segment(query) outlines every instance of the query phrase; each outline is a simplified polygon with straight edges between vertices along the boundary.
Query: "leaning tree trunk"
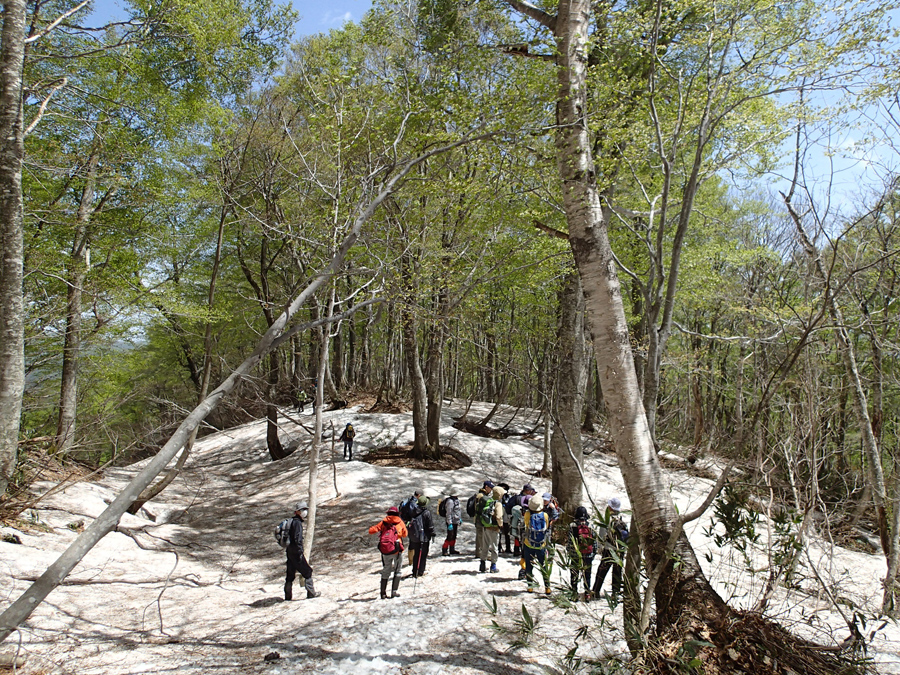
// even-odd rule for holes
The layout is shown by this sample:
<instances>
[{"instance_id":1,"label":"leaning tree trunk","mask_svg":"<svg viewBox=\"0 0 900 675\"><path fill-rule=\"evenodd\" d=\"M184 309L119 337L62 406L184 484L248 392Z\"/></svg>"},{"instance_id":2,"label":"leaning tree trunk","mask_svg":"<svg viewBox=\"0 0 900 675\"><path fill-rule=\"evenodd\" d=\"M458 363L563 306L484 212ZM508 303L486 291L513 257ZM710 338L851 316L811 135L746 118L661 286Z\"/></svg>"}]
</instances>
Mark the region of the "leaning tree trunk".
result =
<instances>
[{"instance_id":1,"label":"leaning tree trunk","mask_svg":"<svg viewBox=\"0 0 900 675\"><path fill-rule=\"evenodd\" d=\"M655 569L665 560L662 574L655 590L657 631L663 632L680 622L683 627L707 626L725 615L728 607L709 584L683 531L678 537L673 558L667 559L666 547L678 516L662 473L649 428L636 375L615 259L608 238L609 208L601 205L585 112L587 107L587 42L590 31L590 0L561 0L553 26L556 39L558 87L556 146L558 165L563 187L563 204L568 223L570 244L584 287L586 313L591 332L612 437L634 515L641 526L641 536L647 569Z\"/></svg>"},{"instance_id":2,"label":"leaning tree trunk","mask_svg":"<svg viewBox=\"0 0 900 675\"><path fill-rule=\"evenodd\" d=\"M589 369L588 365L589 353L585 338L584 315L584 298L578 274L574 272L568 276L560 293L560 319L558 337L558 360L555 415L551 440L552 470L552 493L557 497L563 510L571 515L582 502L583 495L580 468L583 463L583 449L581 435L581 420Z\"/></svg>"},{"instance_id":3,"label":"leaning tree trunk","mask_svg":"<svg viewBox=\"0 0 900 675\"><path fill-rule=\"evenodd\" d=\"M3 5L0 45L0 248L0 364L0 498L5 494L16 467L18 438L25 376L24 341L23 263L24 257L23 228L22 169L24 154L22 91L26 5L25 0L7 0Z\"/></svg>"},{"instance_id":4,"label":"leaning tree trunk","mask_svg":"<svg viewBox=\"0 0 900 675\"><path fill-rule=\"evenodd\" d=\"M270 349L275 349L294 333L315 327L313 325L299 326L285 335L285 330L300 307L310 301L317 289L333 277L343 265L349 250L358 240L362 227L372 216L376 208L395 190L398 183L418 164L433 156L463 144L459 142L432 150L409 161L383 184L375 197L361 208L350 229L335 252L329 264L311 279L309 284L288 306L265 333L250 356L214 391L188 415L169 440L104 511L97 517L22 595L0 613L0 642L4 641L66 577L100 539L114 528L131 503L165 467L188 440L193 431L217 405L230 392L255 368ZM321 415L320 406L317 414L316 443L321 437ZM4 46L7 27L4 22ZM0 177L5 168L0 165ZM9 1L5 10L11 11ZM0 206L4 203L0 193Z\"/></svg>"}]
</instances>

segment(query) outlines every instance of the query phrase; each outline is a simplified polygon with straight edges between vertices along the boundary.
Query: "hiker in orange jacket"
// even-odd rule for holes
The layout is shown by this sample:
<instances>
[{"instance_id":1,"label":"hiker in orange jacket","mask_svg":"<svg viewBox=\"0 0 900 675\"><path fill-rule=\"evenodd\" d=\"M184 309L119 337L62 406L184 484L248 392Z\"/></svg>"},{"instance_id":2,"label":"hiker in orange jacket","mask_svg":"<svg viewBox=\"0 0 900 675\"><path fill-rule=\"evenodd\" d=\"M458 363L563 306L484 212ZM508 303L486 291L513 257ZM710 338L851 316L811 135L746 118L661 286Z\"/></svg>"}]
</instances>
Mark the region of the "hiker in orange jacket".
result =
<instances>
[{"instance_id":1,"label":"hiker in orange jacket","mask_svg":"<svg viewBox=\"0 0 900 675\"><path fill-rule=\"evenodd\" d=\"M386 517L378 523L369 528L369 534L379 534L378 550L381 554L383 567L381 575L381 599L387 599L387 583L393 573L392 593L390 597L394 598L399 597L398 591L401 575L403 558L402 553L404 549L402 539L408 536L408 531L400 516L398 507L393 506L388 509Z\"/></svg>"}]
</instances>

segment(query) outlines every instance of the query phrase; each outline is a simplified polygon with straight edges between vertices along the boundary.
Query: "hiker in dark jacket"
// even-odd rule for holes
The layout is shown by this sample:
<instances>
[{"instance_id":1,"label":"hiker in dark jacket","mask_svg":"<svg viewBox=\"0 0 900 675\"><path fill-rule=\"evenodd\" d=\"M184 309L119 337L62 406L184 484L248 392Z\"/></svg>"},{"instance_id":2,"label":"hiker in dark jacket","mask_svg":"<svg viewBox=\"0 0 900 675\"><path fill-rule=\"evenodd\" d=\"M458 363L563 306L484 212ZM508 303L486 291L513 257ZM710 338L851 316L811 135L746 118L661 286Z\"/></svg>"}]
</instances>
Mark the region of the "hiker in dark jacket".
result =
<instances>
[{"instance_id":1,"label":"hiker in dark jacket","mask_svg":"<svg viewBox=\"0 0 900 675\"><path fill-rule=\"evenodd\" d=\"M352 462L353 444L355 436L355 431L351 423L347 423L339 439L344 442L344 458Z\"/></svg>"},{"instance_id":2,"label":"hiker in dark jacket","mask_svg":"<svg viewBox=\"0 0 900 675\"><path fill-rule=\"evenodd\" d=\"M593 562L599 543L596 535L589 522L590 518L586 507L580 505L576 510L570 528L567 546L570 568L570 579L572 592L575 599L579 597L578 593L579 579L584 582L584 593L583 598L587 603L591 598L591 575Z\"/></svg>"},{"instance_id":3,"label":"hiker in dark jacket","mask_svg":"<svg viewBox=\"0 0 900 675\"><path fill-rule=\"evenodd\" d=\"M412 574L413 578L424 576L430 542L434 539L433 517L427 507L428 497L423 495L418 498L417 506L414 510L408 528L410 549L413 553Z\"/></svg>"},{"instance_id":4,"label":"hiker in dark jacket","mask_svg":"<svg viewBox=\"0 0 900 675\"><path fill-rule=\"evenodd\" d=\"M286 566L286 576L284 588L284 594L286 602L292 600L292 585L298 571L304 579L308 598L320 597L320 593L315 591L312 577L313 571L305 557L303 550L303 523L308 513L308 504L304 501L300 501L295 505L294 514L289 527L289 542L286 548L287 561Z\"/></svg>"},{"instance_id":5,"label":"hiker in dark jacket","mask_svg":"<svg viewBox=\"0 0 900 675\"><path fill-rule=\"evenodd\" d=\"M592 591L595 596L599 597L607 573L612 569L612 591L609 597L613 603L617 603L622 581L622 567L620 563L625 554L625 548L628 535L628 529L620 513L621 509L621 502L618 498L614 497L608 500L602 524L598 528L598 542L602 549L601 558Z\"/></svg>"},{"instance_id":6,"label":"hiker in dark jacket","mask_svg":"<svg viewBox=\"0 0 900 675\"><path fill-rule=\"evenodd\" d=\"M408 536L407 528L400 517L398 507L393 506L388 509L385 519L368 529L370 534L379 534L379 549L382 559L381 585L380 589L382 600L387 598L387 585L393 573L392 593L391 598L400 597L398 592L403 562L403 547L402 538ZM383 536L384 531L393 529L396 546L393 553L382 550L382 542L386 542L388 537Z\"/></svg>"},{"instance_id":7,"label":"hiker in dark jacket","mask_svg":"<svg viewBox=\"0 0 900 675\"><path fill-rule=\"evenodd\" d=\"M419 497L424 495L424 489L417 489L411 496L401 501L399 505L399 514L408 530L413 512L417 506ZM411 547L408 551L408 561L411 566L413 563L413 556L414 552Z\"/></svg>"}]
</instances>

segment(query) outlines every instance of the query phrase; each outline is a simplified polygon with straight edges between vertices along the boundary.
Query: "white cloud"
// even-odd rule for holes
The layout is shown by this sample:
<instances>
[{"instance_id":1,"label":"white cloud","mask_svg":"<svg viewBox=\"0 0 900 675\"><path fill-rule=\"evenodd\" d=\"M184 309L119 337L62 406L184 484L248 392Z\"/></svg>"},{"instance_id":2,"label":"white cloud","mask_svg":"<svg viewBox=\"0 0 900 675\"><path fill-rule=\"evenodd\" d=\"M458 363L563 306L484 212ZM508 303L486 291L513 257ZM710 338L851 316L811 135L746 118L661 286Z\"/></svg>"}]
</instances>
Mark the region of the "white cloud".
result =
<instances>
[{"instance_id":1,"label":"white cloud","mask_svg":"<svg viewBox=\"0 0 900 675\"><path fill-rule=\"evenodd\" d=\"M329 11L322 17L321 25L341 25L347 22L353 21L352 13L348 11L341 14Z\"/></svg>"}]
</instances>

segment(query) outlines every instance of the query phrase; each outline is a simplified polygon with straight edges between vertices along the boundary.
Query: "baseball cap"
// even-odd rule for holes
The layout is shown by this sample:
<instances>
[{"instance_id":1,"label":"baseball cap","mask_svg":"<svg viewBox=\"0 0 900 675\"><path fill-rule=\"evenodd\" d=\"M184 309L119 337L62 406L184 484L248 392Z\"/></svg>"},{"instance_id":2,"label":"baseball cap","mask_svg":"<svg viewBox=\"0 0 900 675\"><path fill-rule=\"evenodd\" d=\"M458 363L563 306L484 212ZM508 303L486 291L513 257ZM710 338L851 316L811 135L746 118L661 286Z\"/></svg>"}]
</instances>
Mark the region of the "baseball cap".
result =
<instances>
[{"instance_id":1,"label":"baseball cap","mask_svg":"<svg viewBox=\"0 0 900 675\"><path fill-rule=\"evenodd\" d=\"M493 482L490 480L485 480L483 484L483 487L493 488L494 486Z\"/></svg>"}]
</instances>

